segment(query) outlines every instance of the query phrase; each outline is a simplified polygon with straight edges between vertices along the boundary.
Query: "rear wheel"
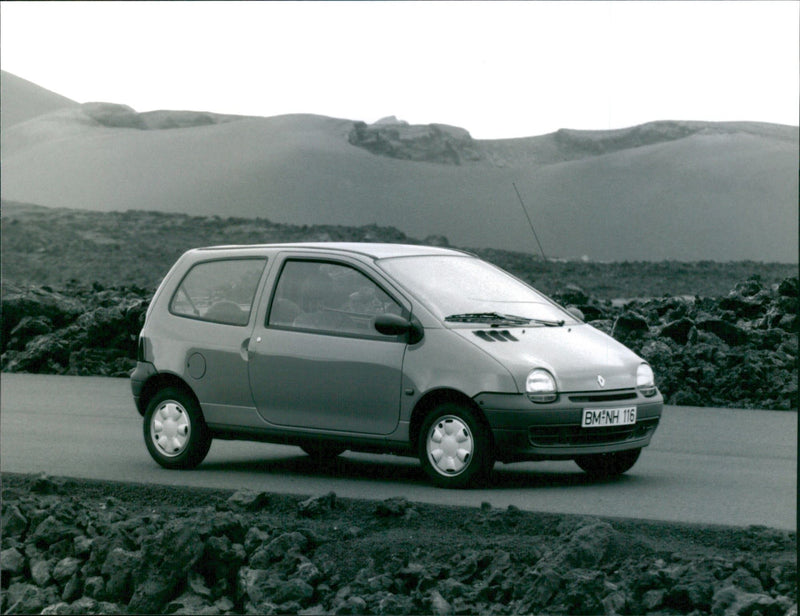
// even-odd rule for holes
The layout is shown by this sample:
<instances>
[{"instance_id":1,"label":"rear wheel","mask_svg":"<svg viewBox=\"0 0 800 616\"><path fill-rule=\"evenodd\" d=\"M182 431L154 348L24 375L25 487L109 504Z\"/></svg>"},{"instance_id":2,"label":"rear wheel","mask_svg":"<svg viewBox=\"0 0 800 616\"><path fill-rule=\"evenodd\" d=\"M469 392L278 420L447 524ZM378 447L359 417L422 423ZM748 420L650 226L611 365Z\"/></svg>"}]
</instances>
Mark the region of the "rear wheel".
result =
<instances>
[{"instance_id":1,"label":"rear wheel","mask_svg":"<svg viewBox=\"0 0 800 616\"><path fill-rule=\"evenodd\" d=\"M581 456L575 458L575 461L580 468L592 476L600 478L606 478L621 475L633 467L640 455L642 449L632 449L627 451Z\"/></svg>"},{"instance_id":2,"label":"rear wheel","mask_svg":"<svg viewBox=\"0 0 800 616\"><path fill-rule=\"evenodd\" d=\"M193 397L179 388L169 387L158 392L151 400L144 415L143 428L145 443L150 454L157 463L166 468L175 469L190 469L200 464L209 451L211 440L199 406Z\"/></svg>"},{"instance_id":3,"label":"rear wheel","mask_svg":"<svg viewBox=\"0 0 800 616\"><path fill-rule=\"evenodd\" d=\"M422 423L418 440L418 454L423 468L433 483L440 487L453 488L462 488L484 482L488 479L494 463L491 440L488 428L480 421L472 409L455 403L443 403L431 411Z\"/></svg>"}]
</instances>

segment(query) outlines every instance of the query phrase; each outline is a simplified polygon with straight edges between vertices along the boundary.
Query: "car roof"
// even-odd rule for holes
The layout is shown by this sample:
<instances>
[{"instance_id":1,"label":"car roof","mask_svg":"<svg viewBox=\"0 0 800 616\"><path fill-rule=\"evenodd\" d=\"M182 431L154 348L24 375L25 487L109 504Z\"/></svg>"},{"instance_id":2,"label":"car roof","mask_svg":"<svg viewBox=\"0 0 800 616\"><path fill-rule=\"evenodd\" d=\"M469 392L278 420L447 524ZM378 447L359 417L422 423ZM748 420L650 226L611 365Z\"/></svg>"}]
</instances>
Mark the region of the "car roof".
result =
<instances>
[{"instance_id":1,"label":"car roof","mask_svg":"<svg viewBox=\"0 0 800 616\"><path fill-rule=\"evenodd\" d=\"M251 254L260 250L290 249L301 250L350 253L377 259L396 257L440 255L465 255L474 256L467 252L455 249L421 245L384 243L350 242L302 242L298 243L283 243L252 245L229 245L211 246L195 249L198 252L212 251L228 253L232 256L246 251Z\"/></svg>"}]
</instances>

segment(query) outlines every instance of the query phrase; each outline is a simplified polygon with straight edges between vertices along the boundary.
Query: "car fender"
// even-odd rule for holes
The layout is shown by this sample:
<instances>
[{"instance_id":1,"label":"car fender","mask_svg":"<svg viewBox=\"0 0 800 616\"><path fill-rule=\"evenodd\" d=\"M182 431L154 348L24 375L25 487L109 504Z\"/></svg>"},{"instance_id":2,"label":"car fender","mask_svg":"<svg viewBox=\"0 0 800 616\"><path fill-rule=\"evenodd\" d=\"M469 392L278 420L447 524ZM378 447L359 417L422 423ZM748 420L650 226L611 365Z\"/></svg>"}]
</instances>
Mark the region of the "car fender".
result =
<instances>
[{"instance_id":1,"label":"car fender","mask_svg":"<svg viewBox=\"0 0 800 616\"><path fill-rule=\"evenodd\" d=\"M483 392L508 393L519 393L516 383L510 371L494 357L445 328L429 328L425 329L424 338L415 345L409 345L405 354L403 368L403 389L404 399L402 419L408 420L416 402L429 391L440 389L448 389L460 392L471 399Z\"/></svg>"}]
</instances>

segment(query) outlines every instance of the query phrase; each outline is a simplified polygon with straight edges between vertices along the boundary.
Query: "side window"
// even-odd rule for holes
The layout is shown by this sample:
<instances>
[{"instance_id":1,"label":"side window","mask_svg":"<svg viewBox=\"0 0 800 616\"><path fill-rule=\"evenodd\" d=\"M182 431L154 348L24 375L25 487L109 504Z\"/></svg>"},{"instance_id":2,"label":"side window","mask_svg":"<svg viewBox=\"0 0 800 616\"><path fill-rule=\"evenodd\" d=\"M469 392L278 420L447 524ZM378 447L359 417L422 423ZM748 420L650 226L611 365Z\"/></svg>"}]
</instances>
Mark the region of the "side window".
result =
<instances>
[{"instance_id":1,"label":"side window","mask_svg":"<svg viewBox=\"0 0 800 616\"><path fill-rule=\"evenodd\" d=\"M198 263L188 272L172 297L169 310L176 315L212 322L242 326L248 323L256 290L266 262L265 258L251 258L247 259L227 259Z\"/></svg>"},{"instance_id":2,"label":"side window","mask_svg":"<svg viewBox=\"0 0 800 616\"><path fill-rule=\"evenodd\" d=\"M346 265L313 261L289 261L285 263L275 291L275 295L268 319L268 325L351 335L381 336L373 329L372 321L376 315L388 313L403 314L403 308L371 280L360 272Z\"/></svg>"}]
</instances>

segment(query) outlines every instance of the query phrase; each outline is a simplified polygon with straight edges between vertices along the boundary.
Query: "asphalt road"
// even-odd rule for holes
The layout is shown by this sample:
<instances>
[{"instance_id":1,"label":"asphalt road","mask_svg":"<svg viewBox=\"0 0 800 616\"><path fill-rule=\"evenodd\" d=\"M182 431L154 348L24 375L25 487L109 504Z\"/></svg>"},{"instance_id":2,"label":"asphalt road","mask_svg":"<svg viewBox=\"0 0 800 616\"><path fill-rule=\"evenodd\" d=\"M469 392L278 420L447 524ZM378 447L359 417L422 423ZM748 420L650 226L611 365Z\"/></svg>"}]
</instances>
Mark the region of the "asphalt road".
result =
<instances>
[{"instance_id":1,"label":"asphalt road","mask_svg":"<svg viewBox=\"0 0 800 616\"><path fill-rule=\"evenodd\" d=\"M341 497L380 499L401 495L413 501L478 507L485 501L496 507L516 506L525 510L745 526L755 524L784 529L797 529L797 413L666 406L660 427L634 468L619 479L593 483L572 461L496 465L491 489L447 491L430 486L417 461L399 457L348 453L328 466L316 466L298 448L257 443L215 441L205 462L194 471L168 471L158 466L149 456L143 442L141 420L134 408L127 379L4 374L0 378L0 471L110 480L237 489L241 488L308 495L334 492Z\"/></svg>"}]
</instances>

